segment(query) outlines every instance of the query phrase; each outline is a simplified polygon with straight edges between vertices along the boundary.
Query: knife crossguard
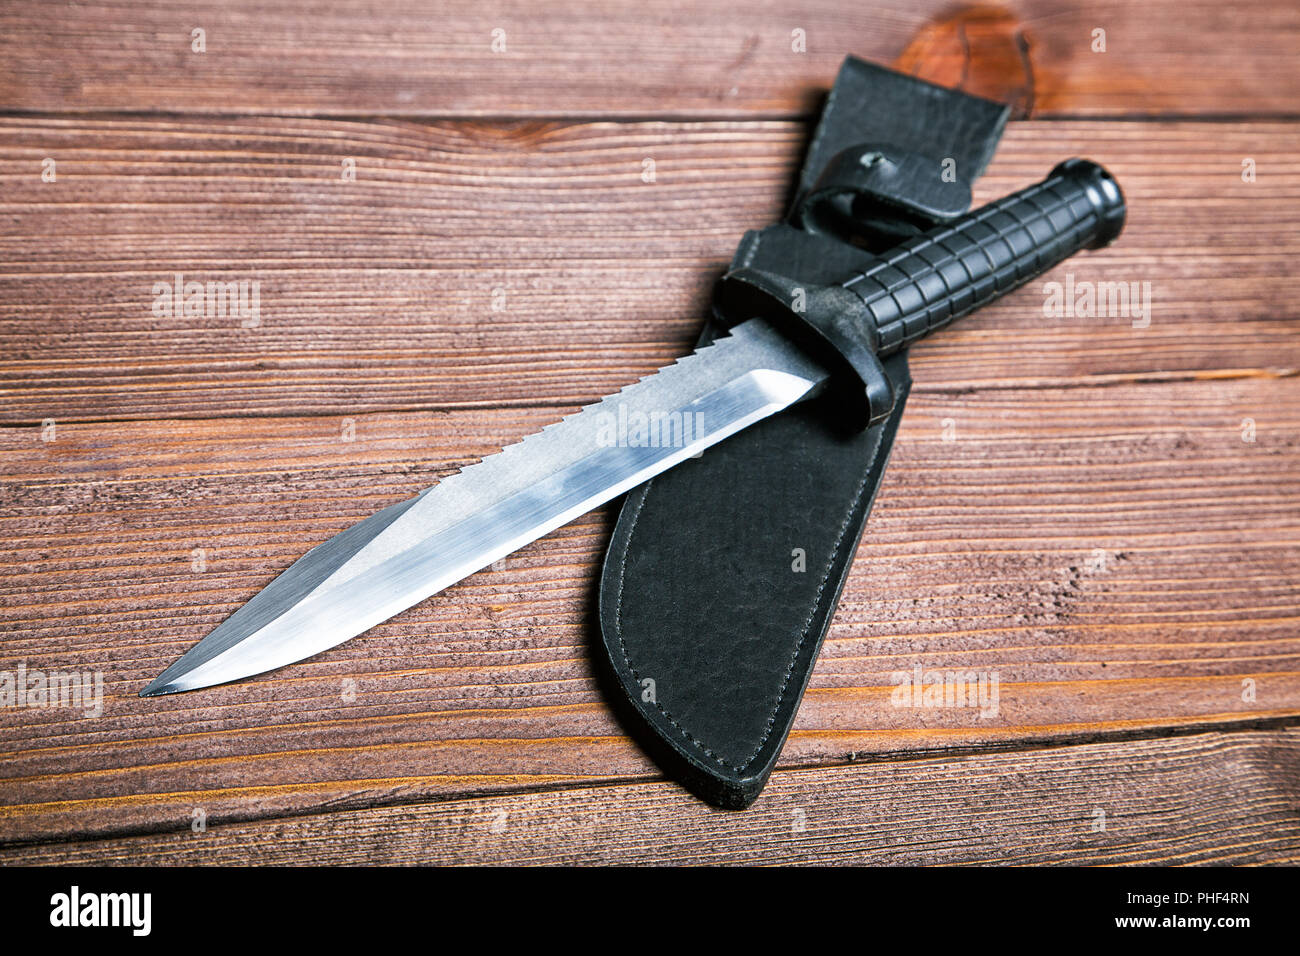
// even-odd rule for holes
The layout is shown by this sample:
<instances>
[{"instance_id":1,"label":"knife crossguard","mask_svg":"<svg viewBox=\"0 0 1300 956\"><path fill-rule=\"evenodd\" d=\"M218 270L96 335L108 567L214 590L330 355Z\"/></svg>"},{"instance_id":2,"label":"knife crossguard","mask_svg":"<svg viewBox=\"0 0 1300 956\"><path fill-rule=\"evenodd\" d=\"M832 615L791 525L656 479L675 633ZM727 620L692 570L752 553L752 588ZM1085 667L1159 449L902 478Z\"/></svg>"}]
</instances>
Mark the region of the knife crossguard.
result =
<instances>
[{"instance_id":1,"label":"knife crossguard","mask_svg":"<svg viewBox=\"0 0 1300 956\"><path fill-rule=\"evenodd\" d=\"M749 269L734 270L719 283L718 294L723 313L738 319L760 317L772 322L835 373L832 380L850 400L849 413L857 426L873 425L887 416L893 405L892 387L879 362L932 331L1021 286L1079 250L1101 248L1118 237L1125 219L1125 201L1115 180L1101 165L1075 158L1059 165L1042 181L907 240L877 258L868 268L838 285L810 289L775 273Z\"/></svg>"}]
</instances>

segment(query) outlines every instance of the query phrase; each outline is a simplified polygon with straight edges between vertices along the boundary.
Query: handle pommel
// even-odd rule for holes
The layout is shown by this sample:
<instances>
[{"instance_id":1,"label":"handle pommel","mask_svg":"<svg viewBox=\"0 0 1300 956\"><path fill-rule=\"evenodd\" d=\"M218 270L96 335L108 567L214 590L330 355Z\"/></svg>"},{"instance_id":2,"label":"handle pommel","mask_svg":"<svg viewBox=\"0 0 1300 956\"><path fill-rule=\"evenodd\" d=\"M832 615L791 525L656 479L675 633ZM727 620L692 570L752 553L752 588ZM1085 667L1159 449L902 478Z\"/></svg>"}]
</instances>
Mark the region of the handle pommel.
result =
<instances>
[{"instance_id":1,"label":"handle pommel","mask_svg":"<svg viewBox=\"0 0 1300 956\"><path fill-rule=\"evenodd\" d=\"M1093 241L1087 248L1099 249L1113 242L1121 232L1126 218L1126 204L1121 190L1116 180L1105 168L1089 160L1074 158L1063 162L1053 169L1051 176L1071 177L1082 186L1098 217L1099 227Z\"/></svg>"}]
</instances>

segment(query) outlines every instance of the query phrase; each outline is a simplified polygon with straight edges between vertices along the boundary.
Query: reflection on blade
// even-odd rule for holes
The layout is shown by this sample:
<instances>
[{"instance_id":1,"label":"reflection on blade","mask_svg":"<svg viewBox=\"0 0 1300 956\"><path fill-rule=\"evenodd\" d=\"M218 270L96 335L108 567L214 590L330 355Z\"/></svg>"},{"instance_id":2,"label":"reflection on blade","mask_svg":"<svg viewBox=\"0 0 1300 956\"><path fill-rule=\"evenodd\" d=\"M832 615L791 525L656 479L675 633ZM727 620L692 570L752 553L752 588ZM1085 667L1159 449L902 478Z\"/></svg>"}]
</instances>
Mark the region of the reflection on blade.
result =
<instances>
[{"instance_id":1,"label":"reflection on blade","mask_svg":"<svg viewBox=\"0 0 1300 956\"><path fill-rule=\"evenodd\" d=\"M737 325L731 335L448 478L413 499L393 505L314 548L152 682L141 696L171 693L233 681L299 661L349 639L745 427L815 393L827 373L759 319Z\"/></svg>"}]
</instances>

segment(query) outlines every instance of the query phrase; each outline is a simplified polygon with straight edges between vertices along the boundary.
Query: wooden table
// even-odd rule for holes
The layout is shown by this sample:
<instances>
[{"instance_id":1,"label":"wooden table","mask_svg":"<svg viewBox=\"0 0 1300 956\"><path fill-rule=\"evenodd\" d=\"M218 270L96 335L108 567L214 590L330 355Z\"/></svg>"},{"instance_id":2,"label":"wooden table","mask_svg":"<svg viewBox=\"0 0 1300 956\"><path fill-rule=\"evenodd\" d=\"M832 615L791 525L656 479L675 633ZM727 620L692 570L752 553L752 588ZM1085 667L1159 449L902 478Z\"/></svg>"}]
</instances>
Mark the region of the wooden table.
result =
<instances>
[{"instance_id":1,"label":"wooden table","mask_svg":"<svg viewBox=\"0 0 1300 956\"><path fill-rule=\"evenodd\" d=\"M604 4L383 1L195 3L7 4L0 19L0 669L102 673L102 715L53 706L0 707L0 863L449 862L1293 863L1300 860L1300 188L1300 15L1295 4L1170 0L955 7L937 0ZM1039 179L1058 159L1083 154L1113 169L1130 199L1128 230L1112 249L1070 260L1046 280L1150 282L1151 318L1046 316L1038 282L913 349L915 388L874 514L779 769L752 810L715 811L667 781L616 722L593 680L591 604L613 509L595 512L358 639L268 676L198 693L143 701L138 689L307 549L363 517L675 358L694 340L711 286L743 231L779 217L819 98L849 52L1014 103L1018 113L975 197L981 203ZM936 664L997 670L1002 683L999 715L891 708L891 673ZM185 279L259 282L257 316L162 314L154 287Z\"/></svg>"}]
</instances>

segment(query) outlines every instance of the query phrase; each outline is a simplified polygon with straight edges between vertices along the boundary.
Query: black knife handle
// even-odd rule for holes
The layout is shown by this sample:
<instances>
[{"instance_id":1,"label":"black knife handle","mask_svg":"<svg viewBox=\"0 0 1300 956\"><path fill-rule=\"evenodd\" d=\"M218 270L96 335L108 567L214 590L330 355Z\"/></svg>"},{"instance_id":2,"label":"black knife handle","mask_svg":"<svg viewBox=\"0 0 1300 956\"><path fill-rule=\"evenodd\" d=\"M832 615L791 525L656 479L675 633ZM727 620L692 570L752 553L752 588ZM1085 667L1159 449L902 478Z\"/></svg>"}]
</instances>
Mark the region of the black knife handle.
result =
<instances>
[{"instance_id":1,"label":"black knife handle","mask_svg":"<svg viewBox=\"0 0 1300 956\"><path fill-rule=\"evenodd\" d=\"M1019 286L1082 249L1103 247L1116 237L1124 224L1125 202L1113 177L1098 164L1074 158L1057 166L1046 179L900 244L864 271L841 284L864 302L875 325L877 355L884 357Z\"/></svg>"}]
</instances>

